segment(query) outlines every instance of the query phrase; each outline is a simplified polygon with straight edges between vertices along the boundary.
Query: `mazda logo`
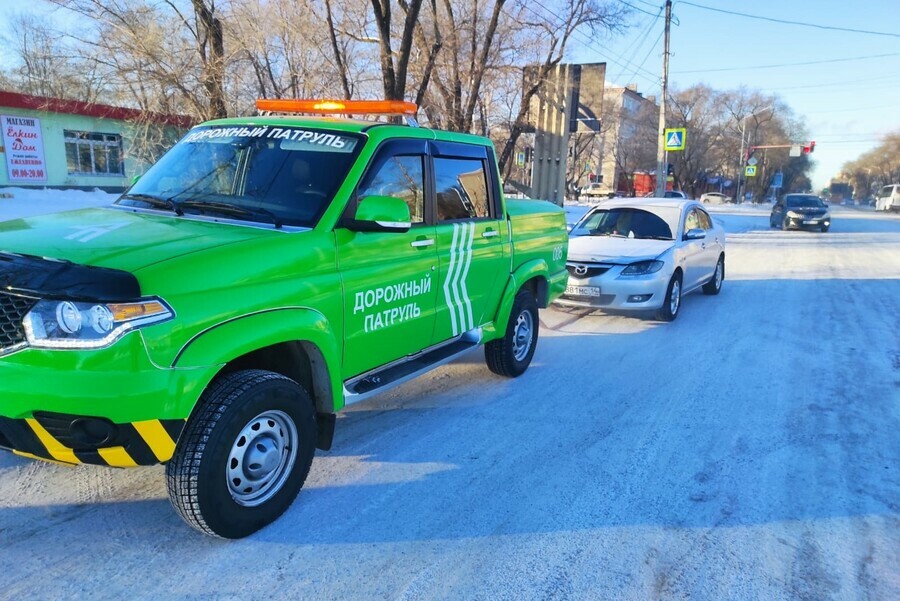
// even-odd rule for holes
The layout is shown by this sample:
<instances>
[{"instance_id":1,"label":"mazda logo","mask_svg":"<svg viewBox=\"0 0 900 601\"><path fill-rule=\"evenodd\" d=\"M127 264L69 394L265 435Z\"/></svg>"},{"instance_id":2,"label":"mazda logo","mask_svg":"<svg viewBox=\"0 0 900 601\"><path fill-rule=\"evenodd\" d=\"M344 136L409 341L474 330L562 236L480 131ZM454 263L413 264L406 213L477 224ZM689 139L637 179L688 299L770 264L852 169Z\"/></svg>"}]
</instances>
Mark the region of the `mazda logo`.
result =
<instances>
[{"instance_id":1,"label":"mazda logo","mask_svg":"<svg viewBox=\"0 0 900 601\"><path fill-rule=\"evenodd\" d=\"M586 275L588 271L588 267L583 265L577 265L574 270L574 274L577 275L582 276Z\"/></svg>"}]
</instances>

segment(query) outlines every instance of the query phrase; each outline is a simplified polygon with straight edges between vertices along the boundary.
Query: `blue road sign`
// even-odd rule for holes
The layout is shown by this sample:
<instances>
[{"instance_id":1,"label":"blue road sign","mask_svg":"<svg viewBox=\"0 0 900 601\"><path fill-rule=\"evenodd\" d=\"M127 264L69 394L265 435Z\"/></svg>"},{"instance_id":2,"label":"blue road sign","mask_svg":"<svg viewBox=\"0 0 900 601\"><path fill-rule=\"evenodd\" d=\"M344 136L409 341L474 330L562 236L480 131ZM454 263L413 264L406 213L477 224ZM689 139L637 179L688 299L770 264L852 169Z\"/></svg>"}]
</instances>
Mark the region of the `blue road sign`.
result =
<instances>
[{"instance_id":1,"label":"blue road sign","mask_svg":"<svg viewBox=\"0 0 900 601\"><path fill-rule=\"evenodd\" d=\"M781 171L777 171L774 177L773 183L772 185L776 188L781 188L783 183L783 174Z\"/></svg>"},{"instance_id":2,"label":"blue road sign","mask_svg":"<svg viewBox=\"0 0 900 601\"><path fill-rule=\"evenodd\" d=\"M677 151L684 150L686 143L686 128L673 128L671 129L666 129L664 134L665 148L666 151Z\"/></svg>"}]
</instances>

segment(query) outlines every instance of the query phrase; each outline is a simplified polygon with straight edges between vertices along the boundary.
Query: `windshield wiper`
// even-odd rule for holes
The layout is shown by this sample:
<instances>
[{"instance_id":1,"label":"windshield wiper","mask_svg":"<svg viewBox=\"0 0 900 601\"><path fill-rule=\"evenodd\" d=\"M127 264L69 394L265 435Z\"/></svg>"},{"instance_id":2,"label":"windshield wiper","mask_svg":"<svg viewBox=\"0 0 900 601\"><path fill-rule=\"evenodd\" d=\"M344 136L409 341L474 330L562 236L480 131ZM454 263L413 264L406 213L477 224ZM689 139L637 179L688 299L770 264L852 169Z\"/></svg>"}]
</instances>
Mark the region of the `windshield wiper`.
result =
<instances>
[{"instance_id":1,"label":"windshield wiper","mask_svg":"<svg viewBox=\"0 0 900 601\"><path fill-rule=\"evenodd\" d=\"M119 200L125 199L129 199L141 201L156 207L160 207L169 209L176 213L177 215L182 216L183 212L180 207L180 205L170 198L165 198L148 194L140 193L126 193L121 196Z\"/></svg>"},{"instance_id":2,"label":"windshield wiper","mask_svg":"<svg viewBox=\"0 0 900 601\"><path fill-rule=\"evenodd\" d=\"M205 209L228 215L241 216L263 216L268 218L272 222L276 229L280 229L283 225L281 219L274 213L266 209L258 207L244 207L228 203L218 201L196 200L186 200L178 204L179 208L198 208L201 212Z\"/></svg>"},{"instance_id":3,"label":"windshield wiper","mask_svg":"<svg viewBox=\"0 0 900 601\"><path fill-rule=\"evenodd\" d=\"M636 236L637 239L645 239L662 240L666 240L670 241L674 239L673 238L668 236Z\"/></svg>"}]
</instances>

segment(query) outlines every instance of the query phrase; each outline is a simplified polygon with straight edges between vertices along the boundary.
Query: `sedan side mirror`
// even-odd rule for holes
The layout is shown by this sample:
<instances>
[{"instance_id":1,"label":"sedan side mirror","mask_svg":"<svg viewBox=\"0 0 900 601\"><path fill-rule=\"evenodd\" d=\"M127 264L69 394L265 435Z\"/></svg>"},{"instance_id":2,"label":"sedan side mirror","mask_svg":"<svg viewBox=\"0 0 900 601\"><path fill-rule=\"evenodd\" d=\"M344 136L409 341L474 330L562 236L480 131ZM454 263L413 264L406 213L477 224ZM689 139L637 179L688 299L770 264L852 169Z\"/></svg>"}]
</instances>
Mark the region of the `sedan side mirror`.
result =
<instances>
[{"instance_id":1,"label":"sedan side mirror","mask_svg":"<svg viewBox=\"0 0 900 601\"><path fill-rule=\"evenodd\" d=\"M411 220L409 207L403 199L390 196L373 196L365 197L360 201L353 219L345 220L342 225L351 231L364 232L396 232L400 233L407 232L411 227Z\"/></svg>"},{"instance_id":2,"label":"sedan side mirror","mask_svg":"<svg viewBox=\"0 0 900 601\"><path fill-rule=\"evenodd\" d=\"M687 231L684 235L684 240L701 240L706 238L706 231L700 228L694 228Z\"/></svg>"}]
</instances>

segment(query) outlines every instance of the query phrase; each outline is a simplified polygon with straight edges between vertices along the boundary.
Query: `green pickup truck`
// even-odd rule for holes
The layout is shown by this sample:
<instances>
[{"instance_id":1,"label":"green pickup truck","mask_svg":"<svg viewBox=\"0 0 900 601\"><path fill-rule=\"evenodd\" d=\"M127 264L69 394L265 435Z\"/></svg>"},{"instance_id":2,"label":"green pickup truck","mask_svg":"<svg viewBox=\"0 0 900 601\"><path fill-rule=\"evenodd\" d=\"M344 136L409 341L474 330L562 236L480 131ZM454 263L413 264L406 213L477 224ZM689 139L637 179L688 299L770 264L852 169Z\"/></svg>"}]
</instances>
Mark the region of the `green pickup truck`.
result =
<instances>
[{"instance_id":1,"label":"green pickup truck","mask_svg":"<svg viewBox=\"0 0 900 601\"><path fill-rule=\"evenodd\" d=\"M307 476L316 449L331 448L336 414L345 406L395 386L483 345L488 369L513 378L527 370L538 340L538 313L565 290L567 235L563 211L548 202L504 199L493 147L487 138L367 120L289 115L265 115L208 122L191 130L110 207L0 222L0 447L35 459L126 467L165 463L167 487L173 505L186 522L202 532L226 538L244 537L276 519L292 503Z\"/></svg>"}]
</instances>

